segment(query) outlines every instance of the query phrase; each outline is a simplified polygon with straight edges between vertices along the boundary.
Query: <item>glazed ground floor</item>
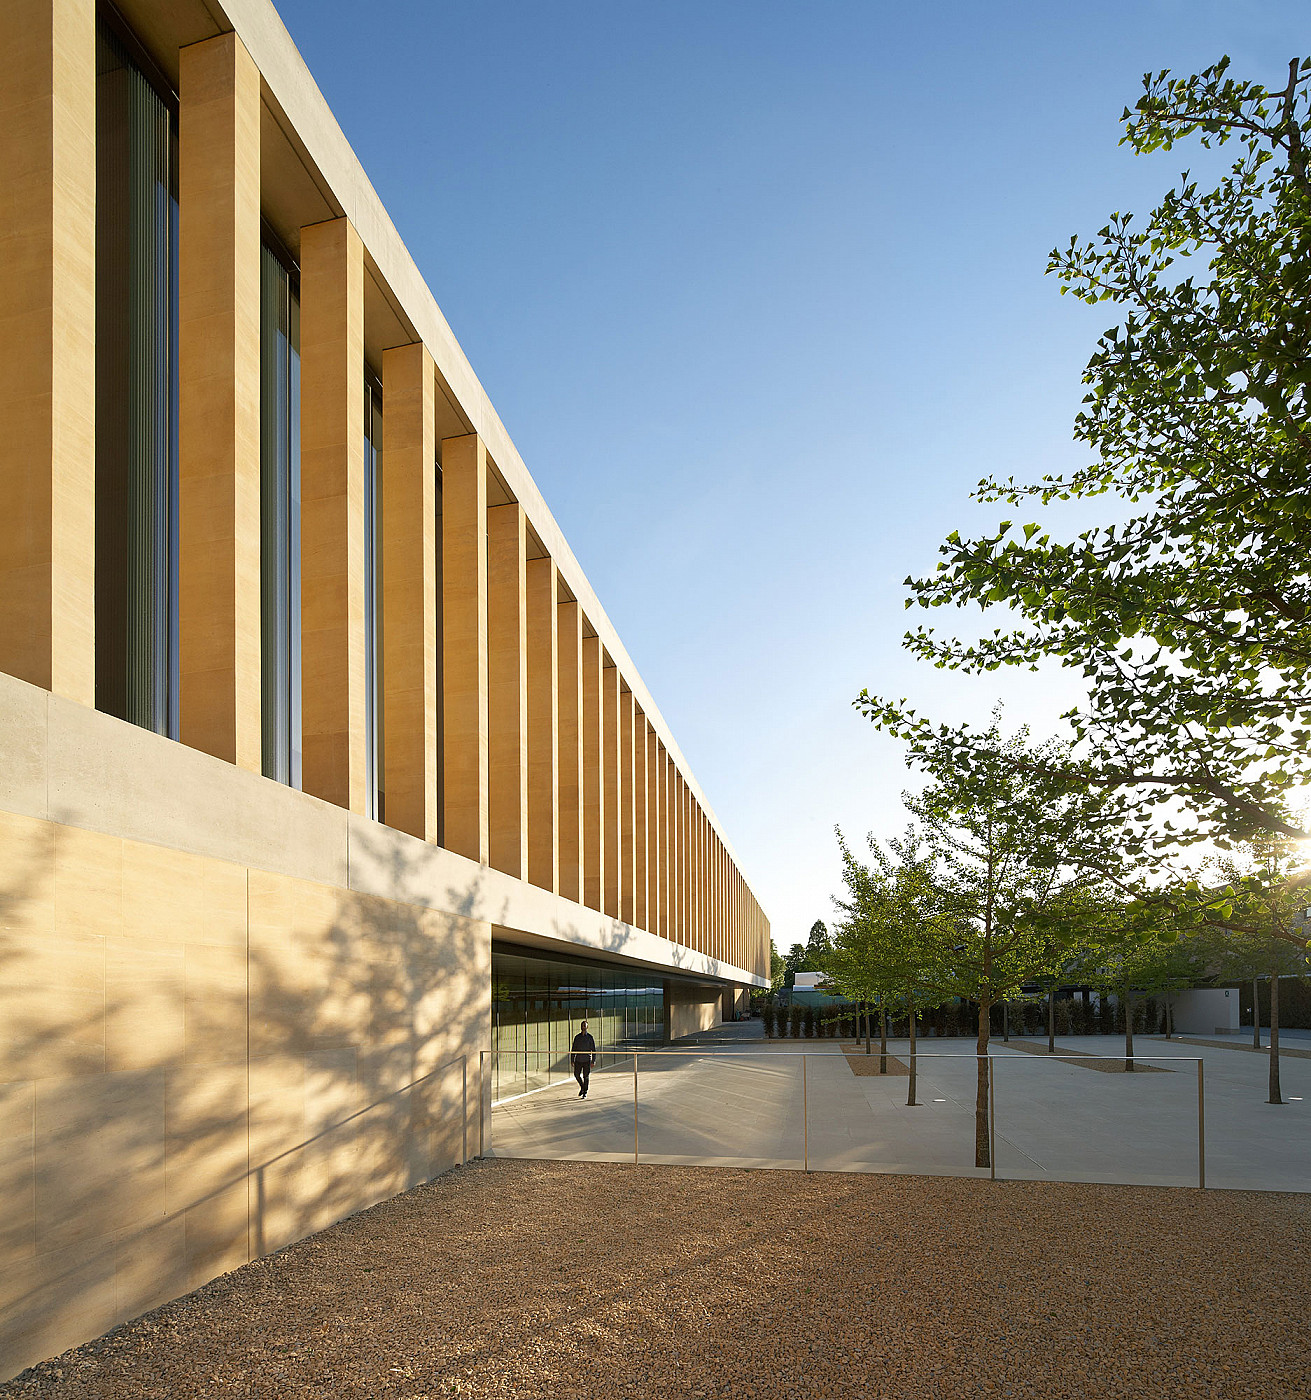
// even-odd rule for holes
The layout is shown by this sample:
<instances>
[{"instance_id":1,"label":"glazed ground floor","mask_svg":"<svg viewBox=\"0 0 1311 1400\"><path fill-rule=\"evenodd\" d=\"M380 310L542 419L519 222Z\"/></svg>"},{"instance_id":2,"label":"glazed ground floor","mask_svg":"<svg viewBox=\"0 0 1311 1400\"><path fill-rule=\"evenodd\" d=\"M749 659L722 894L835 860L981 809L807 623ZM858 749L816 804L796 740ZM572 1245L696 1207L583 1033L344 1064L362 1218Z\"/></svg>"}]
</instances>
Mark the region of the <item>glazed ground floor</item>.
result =
<instances>
[{"instance_id":1,"label":"glazed ground floor","mask_svg":"<svg viewBox=\"0 0 1311 1400\"><path fill-rule=\"evenodd\" d=\"M725 983L588 959L567 953L537 955L515 945L497 943L492 948L491 1042L485 1062L490 1101L495 1103L572 1079L570 1047L585 1022L597 1046L597 1069L609 1068L634 1047L652 1048L718 1025L727 1005L729 1015L741 999L737 989Z\"/></svg>"}]
</instances>

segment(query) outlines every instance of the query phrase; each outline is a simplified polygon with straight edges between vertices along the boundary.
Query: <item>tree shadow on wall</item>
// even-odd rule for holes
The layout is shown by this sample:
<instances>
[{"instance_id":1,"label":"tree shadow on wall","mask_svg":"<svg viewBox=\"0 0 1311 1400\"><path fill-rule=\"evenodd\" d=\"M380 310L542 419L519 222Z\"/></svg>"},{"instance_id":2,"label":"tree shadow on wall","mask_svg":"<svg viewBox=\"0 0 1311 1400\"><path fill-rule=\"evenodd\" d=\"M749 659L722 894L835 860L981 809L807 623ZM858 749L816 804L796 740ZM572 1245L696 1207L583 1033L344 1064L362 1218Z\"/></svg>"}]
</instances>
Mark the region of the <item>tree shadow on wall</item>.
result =
<instances>
[{"instance_id":1,"label":"tree shadow on wall","mask_svg":"<svg viewBox=\"0 0 1311 1400\"><path fill-rule=\"evenodd\" d=\"M231 1269L448 1169L478 1152L479 1051L486 1046L490 941L472 914L481 905L481 875L437 898L451 913L258 871L245 872L239 923L192 918L196 906L223 902L207 886L179 903L178 886L231 875L232 869L179 852L148 849L161 874L154 889L141 889L141 871L124 871L124 843L50 823L30 822L30 833L7 843L7 879L0 898L0 1129L11 1145L0 1158L0 1378L101 1332ZM376 843L371 859L392 864L397 889L422 878L421 863L384 831L362 834L353 826L351 842Z\"/></svg>"}]
</instances>

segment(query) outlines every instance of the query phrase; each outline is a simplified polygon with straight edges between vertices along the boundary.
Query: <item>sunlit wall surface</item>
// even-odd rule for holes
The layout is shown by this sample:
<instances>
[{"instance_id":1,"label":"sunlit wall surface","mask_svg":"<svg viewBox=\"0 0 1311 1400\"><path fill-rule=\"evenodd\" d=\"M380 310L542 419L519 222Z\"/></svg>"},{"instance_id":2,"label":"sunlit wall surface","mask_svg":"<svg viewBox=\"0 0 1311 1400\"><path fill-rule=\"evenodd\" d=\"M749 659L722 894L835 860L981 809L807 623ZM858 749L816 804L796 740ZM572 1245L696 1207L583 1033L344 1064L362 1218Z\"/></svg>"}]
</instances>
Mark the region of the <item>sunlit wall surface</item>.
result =
<instances>
[{"instance_id":1,"label":"sunlit wall surface","mask_svg":"<svg viewBox=\"0 0 1311 1400\"><path fill-rule=\"evenodd\" d=\"M492 1097L497 1101L571 1077L569 1058L571 1042L585 1019L598 1048L598 1069L614 1062L624 1047L660 1044L664 1034L664 986L653 974L572 960L554 960L501 951L494 944L492 960Z\"/></svg>"}]
</instances>

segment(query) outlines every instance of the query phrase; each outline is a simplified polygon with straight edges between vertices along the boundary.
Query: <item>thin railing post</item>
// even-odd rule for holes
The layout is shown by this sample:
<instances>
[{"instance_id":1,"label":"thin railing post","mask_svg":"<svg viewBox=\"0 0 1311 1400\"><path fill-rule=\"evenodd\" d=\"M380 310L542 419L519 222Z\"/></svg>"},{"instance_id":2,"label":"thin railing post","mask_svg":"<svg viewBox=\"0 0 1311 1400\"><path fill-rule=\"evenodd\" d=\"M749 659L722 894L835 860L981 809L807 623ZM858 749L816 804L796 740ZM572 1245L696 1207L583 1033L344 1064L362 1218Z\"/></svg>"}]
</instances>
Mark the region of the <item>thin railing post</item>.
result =
<instances>
[{"instance_id":1,"label":"thin railing post","mask_svg":"<svg viewBox=\"0 0 1311 1400\"><path fill-rule=\"evenodd\" d=\"M1197 1063L1198 1117L1198 1165L1199 1189L1204 1189L1206 1185L1205 1176L1205 1124L1203 1059L1199 1057Z\"/></svg>"},{"instance_id":2,"label":"thin railing post","mask_svg":"<svg viewBox=\"0 0 1311 1400\"><path fill-rule=\"evenodd\" d=\"M485 1078L486 1051L482 1049L480 1053L479 1076L479 1157L482 1158L485 1154L485 1107L486 1101Z\"/></svg>"},{"instance_id":3,"label":"thin railing post","mask_svg":"<svg viewBox=\"0 0 1311 1400\"><path fill-rule=\"evenodd\" d=\"M993 1058L990 1054L987 1058L989 1105L989 1135L990 1179L996 1181L996 1153L994 1071Z\"/></svg>"},{"instance_id":4,"label":"thin railing post","mask_svg":"<svg viewBox=\"0 0 1311 1400\"><path fill-rule=\"evenodd\" d=\"M638 1053L635 1049L633 1056L633 1095L634 1117L634 1165L638 1164L639 1158L638 1094Z\"/></svg>"},{"instance_id":5,"label":"thin railing post","mask_svg":"<svg viewBox=\"0 0 1311 1400\"><path fill-rule=\"evenodd\" d=\"M803 1052L802 1057L803 1083L803 1171L808 1173L809 1169L808 1160L808 1104L806 1063L807 1057Z\"/></svg>"}]
</instances>

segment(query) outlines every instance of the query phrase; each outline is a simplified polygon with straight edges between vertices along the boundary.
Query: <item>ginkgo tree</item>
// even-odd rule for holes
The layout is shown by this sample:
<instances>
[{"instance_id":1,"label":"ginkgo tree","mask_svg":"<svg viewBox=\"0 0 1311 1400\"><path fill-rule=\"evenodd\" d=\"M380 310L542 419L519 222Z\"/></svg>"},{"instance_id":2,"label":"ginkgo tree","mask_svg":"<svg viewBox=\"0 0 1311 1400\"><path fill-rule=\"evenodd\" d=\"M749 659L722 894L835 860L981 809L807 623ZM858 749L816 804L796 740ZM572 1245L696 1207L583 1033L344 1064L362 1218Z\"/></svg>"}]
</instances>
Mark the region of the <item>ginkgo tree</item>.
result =
<instances>
[{"instance_id":1,"label":"ginkgo tree","mask_svg":"<svg viewBox=\"0 0 1311 1400\"><path fill-rule=\"evenodd\" d=\"M910 1043L908 1105L916 1106L917 1080L916 1035L918 1014L952 994L952 956L956 936L951 907L935 877L933 855L922 852L916 831L912 827L901 840L889 840L886 851L872 836L866 837L872 863L864 864L853 855L841 831L837 831L847 897L834 900L842 916L831 951L825 961L826 981L835 991L875 999L880 1009L880 1073L886 1072L886 1010L904 1011L908 1020Z\"/></svg>"},{"instance_id":2,"label":"ginkgo tree","mask_svg":"<svg viewBox=\"0 0 1311 1400\"><path fill-rule=\"evenodd\" d=\"M1194 917L1209 933L1218 972L1241 969L1249 976L1257 969L1269 978L1270 1008L1268 1103L1282 1104L1279 1049L1279 984L1281 975L1307 975L1306 930L1308 861L1305 853L1288 837L1266 834L1244 843L1229 855L1217 859L1212 865L1223 884L1207 898L1196 900ZM1259 1013L1259 1002L1254 999L1254 1019ZM1198 894L1196 882L1190 892Z\"/></svg>"},{"instance_id":3,"label":"ginkgo tree","mask_svg":"<svg viewBox=\"0 0 1311 1400\"><path fill-rule=\"evenodd\" d=\"M909 746L908 761L927 778L922 791L904 798L933 860L950 934L950 987L978 1005L975 1135L975 1165L989 1167L988 1063L991 1007L1020 993L1025 984L1060 973L1085 931L1081 910L1096 903L1085 897L1111 883L1128 880L1121 856L1125 803L1116 793L1071 787L1061 776L1069 751L1057 740L1031 745L1026 729L1004 737L998 711L987 730L971 734L964 763L957 742L935 743L930 735Z\"/></svg>"},{"instance_id":4,"label":"ginkgo tree","mask_svg":"<svg viewBox=\"0 0 1311 1400\"><path fill-rule=\"evenodd\" d=\"M1143 157L1191 143L1233 154L1213 184L1182 174L1145 218L1116 213L1096 234L1053 251L1048 267L1066 294L1115 311L1118 321L1102 333L1083 375L1086 393L1073 435L1091 454L1085 467L1029 483L985 478L974 499L1036 514L1054 501L1108 499L1107 522L1059 539L1032 517L1020 528L1008 519L976 538L948 535L935 573L909 580L908 606L1001 609L1006 624L974 641L919 627L906 635L908 649L937 666L975 674L1052 659L1081 673L1089 693L1068 716L1077 745L1060 760L1069 783L1118 791L1132 801L1142 840L1165 844L1308 833L1282 809L1283 795L1311 778L1311 569L1311 107L1311 59L1293 59L1276 83L1233 78L1226 58L1197 75L1147 74L1139 101L1123 113L1123 144ZM890 728L922 731L927 723L910 708L862 693L856 704ZM942 729L934 742L956 739L962 760L979 735ZM1284 927L1276 937L1305 944L1305 930Z\"/></svg>"}]
</instances>

